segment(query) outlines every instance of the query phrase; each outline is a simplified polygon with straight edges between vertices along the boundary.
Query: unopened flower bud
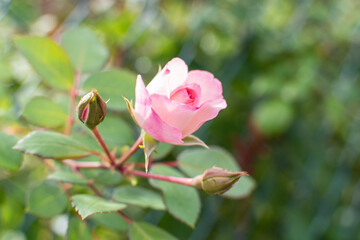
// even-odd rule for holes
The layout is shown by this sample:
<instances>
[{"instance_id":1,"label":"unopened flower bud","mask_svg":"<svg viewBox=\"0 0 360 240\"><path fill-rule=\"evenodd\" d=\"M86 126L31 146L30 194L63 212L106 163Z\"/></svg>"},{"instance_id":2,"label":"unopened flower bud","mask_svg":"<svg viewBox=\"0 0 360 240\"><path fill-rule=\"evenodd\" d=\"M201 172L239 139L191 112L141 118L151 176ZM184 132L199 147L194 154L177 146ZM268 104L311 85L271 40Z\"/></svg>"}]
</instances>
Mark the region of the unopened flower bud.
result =
<instances>
[{"instance_id":1,"label":"unopened flower bud","mask_svg":"<svg viewBox=\"0 0 360 240\"><path fill-rule=\"evenodd\" d=\"M201 188L206 192L210 194L217 195L218 195L222 194L227 191L239 180L241 176L248 175L246 172L229 172L224 169L216 167L212 167L211 169L207 169L202 176L201 184Z\"/></svg>"},{"instance_id":2,"label":"unopened flower bud","mask_svg":"<svg viewBox=\"0 0 360 240\"><path fill-rule=\"evenodd\" d=\"M93 89L93 90L81 98L81 99L77 107L78 116L81 122L83 122L88 128L93 129L100 123L104 120L106 113L107 106L103 99L100 96L97 91L98 90Z\"/></svg>"}]
</instances>

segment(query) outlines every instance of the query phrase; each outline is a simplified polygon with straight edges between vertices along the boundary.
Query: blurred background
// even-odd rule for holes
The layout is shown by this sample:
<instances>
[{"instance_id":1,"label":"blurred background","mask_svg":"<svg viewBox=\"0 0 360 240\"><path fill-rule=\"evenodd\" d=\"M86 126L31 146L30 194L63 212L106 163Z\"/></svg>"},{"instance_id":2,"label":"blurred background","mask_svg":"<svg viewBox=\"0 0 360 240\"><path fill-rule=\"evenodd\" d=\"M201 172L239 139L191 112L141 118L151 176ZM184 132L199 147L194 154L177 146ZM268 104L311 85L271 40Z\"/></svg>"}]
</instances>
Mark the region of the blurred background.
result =
<instances>
[{"instance_id":1,"label":"blurred background","mask_svg":"<svg viewBox=\"0 0 360 240\"><path fill-rule=\"evenodd\" d=\"M214 197L207 198L203 204L202 214L195 230L179 225L168 226L169 231L182 239L360 239L360 147L360 1L356 0L301 0L270 0L266 1L224 0L151 1L139 0L91 0L75 1L53 0L0 0L0 129L10 134L22 132L19 117L26 101L40 84L40 79L14 45L13 38L18 35L48 36L58 41L66 29L78 26L86 26L94 31L111 52L106 68L124 68L141 75L148 83L161 66L176 56L183 58L191 69L200 69L209 71L222 81L228 108L220 112L218 117L201 128L196 134L210 145L219 145L230 151L243 169L249 172L257 182L257 187L251 196L241 200L231 200ZM26 223L20 221L23 210L23 205L7 197L12 188L10 179L0 182L0 239L32 239ZM44 235L49 239L62 239L55 233ZM39 222L39 229L45 228L51 223ZM15 233L9 234L10 230L20 230ZM160 225L166 225L165 219Z\"/></svg>"}]
</instances>

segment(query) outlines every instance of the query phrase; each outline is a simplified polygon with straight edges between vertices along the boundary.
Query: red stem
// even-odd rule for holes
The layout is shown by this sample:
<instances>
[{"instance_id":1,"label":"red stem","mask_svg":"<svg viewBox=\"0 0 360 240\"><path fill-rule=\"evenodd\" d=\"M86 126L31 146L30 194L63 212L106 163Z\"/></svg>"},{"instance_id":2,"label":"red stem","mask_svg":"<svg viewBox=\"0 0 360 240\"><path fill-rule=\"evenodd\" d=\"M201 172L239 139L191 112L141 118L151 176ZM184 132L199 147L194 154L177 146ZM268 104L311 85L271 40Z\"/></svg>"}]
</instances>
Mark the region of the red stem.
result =
<instances>
[{"instance_id":1,"label":"red stem","mask_svg":"<svg viewBox=\"0 0 360 240\"><path fill-rule=\"evenodd\" d=\"M123 168L119 170L124 173L128 173L134 175L145 178L154 179L171 182L183 185L194 187L194 179L192 178L186 178L169 176L153 174L149 173L144 173L146 172L130 169L125 169Z\"/></svg>"},{"instance_id":2,"label":"red stem","mask_svg":"<svg viewBox=\"0 0 360 240\"><path fill-rule=\"evenodd\" d=\"M117 161L116 159L116 166L120 166L124 164L139 148L139 145L141 145L143 140L141 134L139 137L128 151L121 156Z\"/></svg>"},{"instance_id":3,"label":"red stem","mask_svg":"<svg viewBox=\"0 0 360 240\"><path fill-rule=\"evenodd\" d=\"M102 147L106 154L108 158L108 160L111 165L115 165L115 159L113 155L110 152L108 148L97 127L95 127L95 128L91 130L99 144Z\"/></svg>"},{"instance_id":4,"label":"red stem","mask_svg":"<svg viewBox=\"0 0 360 240\"><path fill-rule=\"evenodd\" d=\"M78 90L80 83L81 72L77 71L75 73L74 80L74 84L71 90L70 91L70 98L69 109L69 113L66 126L64 132L65 135L70 135L72 127L74 123L74 115L76 103L76 98L78 95Z\"/></svg>"},{"instance_id":5,"label":"red stem","mask_svg":"<svg viewBox=\"0 0 360 240\"><path fill-rule=\"evenodd\" d=\"M63 163L71 167L82 168L90 169L95 168L108 169L110 166L108 164L100 162L82 162L76 161L69 159L65 159L67 160L63 160Z\"/></svg>"}]
</instances>

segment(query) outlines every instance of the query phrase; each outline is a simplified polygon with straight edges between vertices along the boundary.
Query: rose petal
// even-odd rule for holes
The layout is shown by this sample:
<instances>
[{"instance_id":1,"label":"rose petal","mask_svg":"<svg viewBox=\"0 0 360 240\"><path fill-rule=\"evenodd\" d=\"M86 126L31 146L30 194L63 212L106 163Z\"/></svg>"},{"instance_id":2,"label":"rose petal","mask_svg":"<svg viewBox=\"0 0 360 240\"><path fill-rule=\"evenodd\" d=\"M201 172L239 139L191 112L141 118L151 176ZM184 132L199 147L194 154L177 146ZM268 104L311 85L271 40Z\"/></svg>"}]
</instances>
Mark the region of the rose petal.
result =
<instances>
[{"instance_id":1,"label":"rose petal","mask_svg":"<svg viewBox=\"0 0 360 240\"><path fill-rule=\"evenodd\" d=\"M200 85L202 94L201 93L200 101L200 105L206 102L207 101L217 99L221 99L223 98L222 93L222 85L220 81L212 76L214 75L209 72L200 70L194 70L189 72L187 76L186 83L187 84L195 83Z\"/></svg>"},{"instance_id":2,"label":"rose petal","mask_svg":"<svg viewBox=\"0 0 360 240\"><path fill-rule=\"evenodd\" d=\"M216 100L209 101L203 104L196 112L196 113L192 119L188 120L189 124L183 129L182 130L183 137L185 137L191 134L201 127L201 125L205 122L214 118L218 115L219 111L226 108L227 106L226 101L223 99L214 99Z\"/></svg>"},{"instance_id":3,"label":"rose petal","mask_svg":"<svg viewBox=\"0 0 360 240\"><path fill-rule=\"evenodd\" d=\"M152 108L152 103L148 92L145 87L144 83L140 75L138 75L136 85L135 91L136 95L135 108L135 117L138 123L143 130L150 136L159 141L168 143L173 144L183 144L181 131L175 127L171 126L165 122L156 114Z\"/></svg>"},{"instance_id":4,"label":"rose petal","mask_svg":"<svg viewBox=\"0 0 360 240\"><path fill-rule=\"evenodd\" d=\"M176 102L169 99L165 96L157 94L154 94L150 96L153 105L153 109L159 116L162 119L168 124L177 128L181 131L187 127L190 123L197 113L198 108L191 105L187 105Z\"/></svg>"},{"instance_id":5,"label":"rose petal","mask_svg":"<svg viewBox=\"0 0 360 240\"><path fill-rule=\"evenodd\" d=\"M147 86L147 89L150 95L155 94L161 94L170 97L171 91L184 83L186 79L188 71L188 68L186 64L182 59L178 58L174 58L165 65L164 67L154 78Z\"/></svg>"}]
</instances>

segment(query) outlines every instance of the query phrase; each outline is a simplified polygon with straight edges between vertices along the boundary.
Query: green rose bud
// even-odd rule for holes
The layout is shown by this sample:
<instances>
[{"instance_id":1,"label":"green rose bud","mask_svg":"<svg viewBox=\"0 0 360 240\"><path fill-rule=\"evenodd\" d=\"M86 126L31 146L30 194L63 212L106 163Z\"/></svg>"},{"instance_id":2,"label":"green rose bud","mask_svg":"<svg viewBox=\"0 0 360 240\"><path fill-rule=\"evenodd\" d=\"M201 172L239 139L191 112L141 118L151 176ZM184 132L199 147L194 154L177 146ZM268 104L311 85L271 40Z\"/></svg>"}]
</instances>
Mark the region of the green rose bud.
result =
<instances>
[{"instance_id":1,"label":"green rose bud","mask_svg":"<svg viewBox=\"0 0 360 240\"><path fill-rule=\"evenodd\" d=\"M77 107L78 116L81 122L83 122L88 128L93 129L99 124L103 121L106 115L106 111L107 107L105 102L104 101L100 96L97 91L98 90L93 89L91 92L82 97Z\"/></svg>"},{"instance_id":2,"label":"green rose bud","mask_svg":"<svg viewBox=\"0 0 360 240\"><path fill-rule=\"evenodd\" d=\"M229 172L224 169L216 167L212 167L211 169L207 169L202 176L201 183L201 188L206 192L209 194L218 195L222 194L227 191L239 180L241 176L248 175L246 172Z\"/></svg>"}]
</instances>

